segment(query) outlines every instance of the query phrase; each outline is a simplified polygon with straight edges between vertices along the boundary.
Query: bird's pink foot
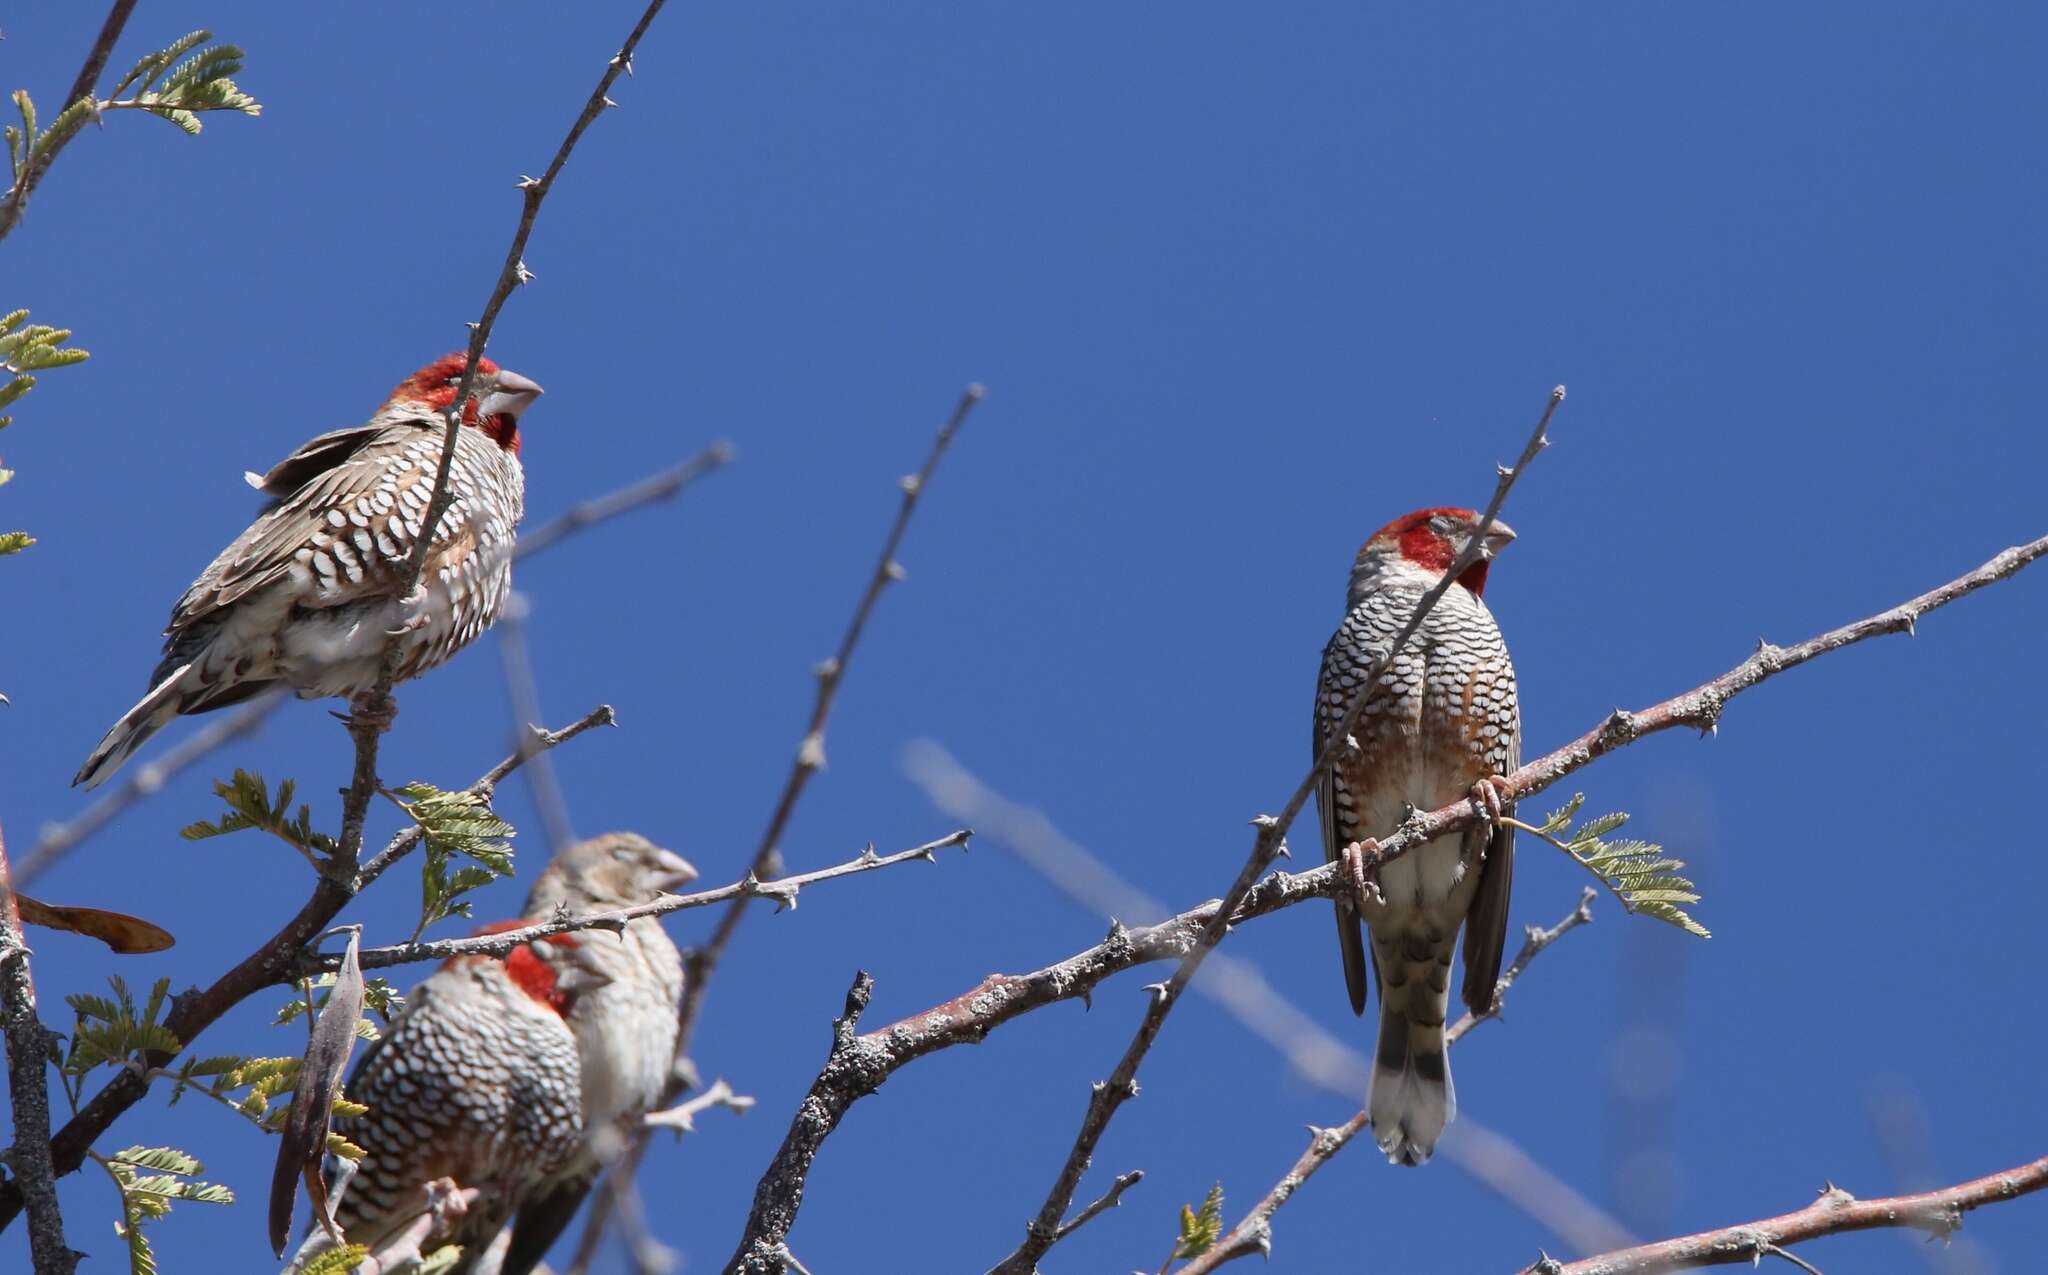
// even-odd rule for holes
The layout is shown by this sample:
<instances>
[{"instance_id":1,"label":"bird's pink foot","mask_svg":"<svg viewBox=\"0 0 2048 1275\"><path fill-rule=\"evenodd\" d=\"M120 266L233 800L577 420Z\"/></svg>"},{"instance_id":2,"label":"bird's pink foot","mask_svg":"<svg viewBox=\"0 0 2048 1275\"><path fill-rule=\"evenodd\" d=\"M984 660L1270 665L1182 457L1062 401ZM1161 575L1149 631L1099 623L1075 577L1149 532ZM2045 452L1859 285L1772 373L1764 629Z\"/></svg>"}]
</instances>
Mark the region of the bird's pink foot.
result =
<instances>
[{"instance_id":1,"label":"bird's pink foot","mask_svg":"<svg viewBox=\"0 0 2048 1275\"><path fill-rule=\"evenodd\" d=\"M1376 881L1377 861L1379 846L1375 839L1367 838L1347 845L1339 855L1361 908L1365 903L1381 903L1385 900Z\"/></svg>"},{"instance_id":2,"label":"bird's pink foot","mask_svg":"<svg viewBox=\"0 0 2048 1275\"><path fill-rule=\"evenodd\" d=\"M1476 805L1481 819L1488 823L1497 823L1506 810L1512 797L1511 787L1507 779L1501 776L1487 776L1474 783L1470 791L1470 798Z\"/></svg>"}]
</instances>

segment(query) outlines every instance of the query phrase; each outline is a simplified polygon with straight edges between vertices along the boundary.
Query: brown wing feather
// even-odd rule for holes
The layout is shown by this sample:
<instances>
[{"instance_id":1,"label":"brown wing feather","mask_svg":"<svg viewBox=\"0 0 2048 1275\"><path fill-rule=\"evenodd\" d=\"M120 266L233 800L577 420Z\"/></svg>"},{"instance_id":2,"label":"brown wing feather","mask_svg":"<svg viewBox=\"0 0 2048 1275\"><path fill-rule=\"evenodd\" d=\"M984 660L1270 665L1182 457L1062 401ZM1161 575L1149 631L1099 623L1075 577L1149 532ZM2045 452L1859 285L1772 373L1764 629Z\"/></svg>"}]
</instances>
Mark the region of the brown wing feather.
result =
<instances>
[{"instance_id":1,"label":"brown wing feather","mask_svg":"<svg viewBox=\"0 0 2048 1275\"><path fill-rule=\"evenodd\" d=\"M283 473L299 484L216 557L175 606L167 632L175 636L252 592L286 577L299 550L312 544L314 535L335 536L337 531L328 520L329 510L347 511L382 487L396 493L432 477L420 467L394 475L391 465L397 453L431 429L433 422L423 419L326 435L307 444L273 469L265 481ZM396 578L383 554L363 554L365 575L361 581L337 582L346 598L389 592L396 588ZM368 531L404 549L412 543L400 517L404 509L395 505L388 511L370 516ZM330 466L316 472L314 466L324 460ZM352 442L342 438L349 433L362 436Z\"/></svg>"},{"instance_id":2,"label":"brown wing feather","mask_svg":"<svg viewBox=\"0 0 2048 1275\"><path fill-rule=\"evenodd\" d=\"M1368 977L1362 919L1342 900L1333 903L1347 990L1355 1014L1363 1015L1371 982ZM1335 791L1337 766L1332 766L1317 784L1316 797L1325 862L1337 861L1345 844L1336 826L1337 814ZM1321 751L1335 723L1325 723L1320 675L1312 724L1312 758ZM1326 669L1329 657L1326 650L1324 665Z\"/></svg>"},{"instance_id":3,"label":"brown wing feather","mask_svg":"<svg viewBox=\"0 0 2048 1275\"><path fill-rule=\"evenodd\" d=\"M1463 944L1465 975L1461 996L1467 1008L1476 1015L1488 1012L1492 1006L1507 939L1514 860L1515 830L1496 824L1486 847L1479 884L1466 920ZM1513 736L1509 743L1503 774L1511 774L1520 766L1520 714L1517 706ZM1504 812L1514 812L1511 803Z\"/></svg>"},{"instance_id":4,"label":"brown wing feather","mask_svg":"<svg viewBox=\"0 0 2048 1275\"><path fill-rule=\"evenodd\" d=\"M338 466L372 440L382 430L380 426L360 425L326 433L309 440L275 465L254 484L261 491L281 501L287 498L315 477Z\"/></svg>"}]
</instances>

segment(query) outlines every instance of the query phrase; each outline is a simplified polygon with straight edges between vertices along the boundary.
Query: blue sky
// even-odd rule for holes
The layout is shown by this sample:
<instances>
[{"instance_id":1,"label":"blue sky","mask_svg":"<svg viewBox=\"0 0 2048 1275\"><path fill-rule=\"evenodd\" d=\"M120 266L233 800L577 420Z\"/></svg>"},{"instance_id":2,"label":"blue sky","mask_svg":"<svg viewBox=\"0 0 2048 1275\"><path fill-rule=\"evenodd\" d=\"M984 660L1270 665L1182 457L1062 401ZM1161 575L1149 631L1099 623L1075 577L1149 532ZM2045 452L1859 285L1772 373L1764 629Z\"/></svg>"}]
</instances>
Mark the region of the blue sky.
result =
<instances>
[{"instance_id":1,"label":"blue sky","mask_svg":"<svg viewBox=\"0 0 2048 1275\"><path fill-rule=\"evenodd\" d=\"M829 760L785 840L792 866L916 844L954 827L903 773L905 744L929 738L1176 908L1222 892L1248 848L1247 818L1280 805L1300 777L1315 668L1359 540L1410 507L1482 501L1555 382L1572 396L1507 514L1520 534L1488 589L1519 666L1529 755L1733 666L1762 635L1782 643L1884 608L2042 532L2043 218L2043 14L2024 5L1580 6L1098 6L672 6L547 204L492 353L548 387L525 432L532 522L728 436L741 461L671 506L571 542L520 571L548 720L613 702L623 724L557 755L579 831L634 828L692 857L712 883L736 876L760 833L810 704L810 667L836 640L907 473L965 382L991 389L930 494L833 719ZM1717 738L1647 740L1571 782L1696 863L1708 944L1601 904L1455 1059L1461 1107L1648 1238L1796 1208L1829 1179L1862 1196L1982 1174L2040 1154L2037 908L2048 882L2025 802L2048 698L2037 668L2048 578L2031 574L1762 688L1732 707ZM464 338L514 227L517 177L544 165L637 5L282 6L216 1L144 5L115 64L203 24L247 47L261 119L215 118L196 141L150 119L116 118L68 150L6 245L1 304L74 329L93 362L52 376L16 408L0 522L43 538L6 565L0 758L10 848L86 805L65 783L103 729L140 694L170 602L255 509L240 473L366 414L397 379ZM711 994L695 1058L760 1103L653 1152L645 1184L659 1234L697 1271L721 1265L857 966L875 974L877 1023L1085 947L1103 928L991 839L967 857L815 889L795 914L751 916ZM813 1271L981 1271L1015 1243L1144 1005L1139 974L906 1070L855 1110L819 1159L792 1247ZM1180 1206L1221 1179L1233 1218L1353 1104L1307 1087L1211 1002L1178 1010L1083 1189L1140 1166L1148 1180L1049 1259L1048 1271L1156 1269ZM133 810L40 883L44 897L144 912L180 935L172 953L117 962L70 936L37 937L45 1010L106 978L210 982L306 894L305 865L256 835L186 844L175 829L216 809L199 772ZM1567 1245L1448 1164L1401 1172L1354 1148L1280 1214L1275 1270L1501 1271ZM232 1211L188 1206L155 1228L166 1269L261 1269L270 1144L224 1112L152 1096L105 1144L177 1142L245 1197ZM511 722L490 640L404 693L384 777L464 783L504 752ZM1227 946L1359 1049L1323 906L1247 925ZM348 743L321 705L297 705L211 764L295 776L332 821ZM101 17L90 5L10 13L0 75L53 111ZM2025 1201L1972 1215L1964 1269L2021 1271L2048 1240L2048 1205ZM1823 1269L1919 1271L1941 1256L1912 1237L1871 1233L1805 1249ZM1561 917L1582 883L1571 863L1524 850L1515 923ZM115 1270L112 1191L82 1175L63 1190L73 1242ZM268 994L206 1035L206 1051L285 1052ZM417 899L401 871L354 910L374 941L402 937ZM1874 1105L1923 1115L1925 1148L1894 1164ZM532 857L540 826L518 785L504 799ZM525 881L497 886L479 913L515 909Z\"/></svg>"}]
</instances>

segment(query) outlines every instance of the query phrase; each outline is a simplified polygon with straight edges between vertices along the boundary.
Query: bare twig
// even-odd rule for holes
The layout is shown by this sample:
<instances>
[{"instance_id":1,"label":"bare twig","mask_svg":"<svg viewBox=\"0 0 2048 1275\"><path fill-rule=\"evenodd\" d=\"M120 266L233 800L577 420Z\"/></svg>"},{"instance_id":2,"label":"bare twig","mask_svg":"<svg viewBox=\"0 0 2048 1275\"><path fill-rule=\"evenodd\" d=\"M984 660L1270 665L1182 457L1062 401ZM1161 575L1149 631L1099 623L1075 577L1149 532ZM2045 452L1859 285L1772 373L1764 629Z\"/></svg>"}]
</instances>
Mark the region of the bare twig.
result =
<instances>
[{"instance_id":1,"label":"bare twig","mask_svg":"<svg viewBox=\"0 0 2048 1275\"><path fill-rule=\"evenodd\" d=\"M960 1044L977 1043L996 1027L1053 1003L1087 997L1108 977L1142 964L1183 957L1222 912L1219 900L1210 900L1153 925L1133 929L1114 923L1105 940L1054 964L1023 975L992 975L953 999L858 1037L886 1077L915 1059ZM1785 670L1870 637L1910 630L1918 616L2012 575L2048 552L2048 536L2001 552L1979 568L1878 615L1831 630L1790 648L1766 647L1720 677L1638 713L1616 712L1586 734L1508 776L1506 799L1521 800L1549 788L1601 756L1679 724L1710 729L1734 697ZM1233 926L1315 899L1337 898L1352 889L1341 863L1328 863L1304 873L1277 872L1257 882L1228 917ZM1419 813L1383 842L1374 862L1385 863L1417 845L1469 826L1478 818L1472 802L1463 799L1432 812ZM807 1166L818 1148L815 1141L801 1160L778 1159L757 1189L757 1216L763 1192L771 1192L791 1214L803 1181L780 1175Z\"/></svg>"},{"instance_id":2,"label":"bare twig","mask_svg":"<svg viewBox=\"0 0 2048 1275\"><path fill-rule=\"evenodd\" d=\"M138 0L115 0L71 87L60 106L60 111L92 95L112 49L119 39ZM18 224L28 198L47 171L65 139L54 139L57 143L39 148L35 158L0 202L0 238L4 238ZM35 138L25 138L23 144L25 149L33 145Z\"/></svg>"},{"instance_id":3,"label":"bare twig","mask_svg":"<svg viewBox=\"0 0 2048 1275\"><path fill-rule=\"evenodd\" d=\"M1910 1227L1941 1239L1960 1230L1963 1214L1978 1207L2007 1200L2048 1187L2048 1156L2014 1168L1943 1189L1923 1193L1860 1201L1831 1183L1812 1206L1779 1216L1593 1256L1566 1265L1546 1257L1525 1270L1524 1275L1631 1275L1689 1267L1753 1262L1766 1255L1791 1256L1782 1252L1783 1246L1829 1235L1885 1227Z\"/></svg>"},{"instance_id":4,"label":"bare twig","mask_svg":"<svg viewBox=\"0 0 2048 1275\"><path fill-rule=\"evenodd\" d=\"M695 1132L694 1117L707 1110L720 1107L743 1115L757 1103L751 1096L738 1095L724 1079L720 1078L704 1091L690 1099L665 1110L648 1113L643 1119L648 1128L670 1128L680 1133Z\"/></svg>"},{"instance_id":5,"label":"bare twig","mask_svg":"<svg viewBox=\"0 0 2048 1275\"><path fill-rule=\"evenodd\" d=\"M1593 920L1591 906L1598 892L1591 886L1584 888L1577 907L1556 925L1547 929L1532 925L1526 927L1524 944L1510 965L1498 978L1490 1010L1483 1014L1466 1013L1445 1032L1446 1043L1451 1045L1480 1023L1500 1017L1508 991L1534 958L1568 932Z\"/></svg>"},{"instance_id":6,"label":"bare twig","mask_svg":"<svg viewBox=\"0 0 2048 1275\"><path fill-rule=\"evenodd\" d=\"M1389 664L1399 656L1431 610L1464 571L1485 555L1485 540L1513 484L1548 443L1547 428L1566 391L1560 385L1552 393L1515 466L1500 468L1495 491L1473 532L1448 571L1421 599L1387 650L1363 676L1360 691L1325 741L1309 770L1278 817L1259 817L1253 847L1218 911L1185 954L1173 975L1156 991L1132 1040L1107 1081L1094 1084L1082 1123L1063 1166L1019 1246L992 1268L989 1275L1031 1275L1040 1259L1058 1239L1059 1228L1100 1139L1122 1103L1137 1094L1136 1073L1189 980L1228 929L1230 915L1272 863L1285 853L1285 834L1321 779L1337 762Z\"/></svg>"},{"instance_id":7,"label":"bare twig","mask_svg":"<svg viewBox=\"0 0 2048 1275\"><path fill-rule=\"evenodd\" d=\"M814 669L817 680L815 700L785 783L748 868L752 876L777 874L780 843L795 808L813 773L824 767L826 727L852 657L877 602L888 585L905 576L897 555L916 509L953 440L986 392L980 384L969 384L937 434L919 471L900 480L901 500L874 569L834 653ZM709 938L687 952L675 1050L678 1061L688 1055L709 982L742 920L749 898L737 898L720 917ZM612 1189L610 1179L632 1180L648 1145L644 1132L609 1173L607 1185L591 1204L578 1252L594 1251L619 1192ZM672 1079L662 1097L663 1104L673 1104L684 1090L681 1079Z\"/></svg>"},{"instance_id":8,"label":"bare twig","mask_svg":"<svg viewBox=\"0 0 2048 1275\"><path fill-rule=\"evenodd\" d=\"M66 823L47 827L22 860L17 876L23 888L63 856L137 802L157 793L169 780L229 741L254 733L275 708L288 696L288 692L274 691L263 694L232 713L216 719L151 762L134 767L118 786L96 800L76 818Z\"/></svg>"},{"instance_id":9,"label":"bare twig","mask_svg":"<svg viewBox=\"0 0 2048 1275\"><path fill-rule=\"evenodd\" d=\"M199 1034L234 1006L264 988L289 982L298 972L303 948L327 927L354 895L342 884L323 876L299 911L279 931L203 991L178 995L163 1026L187 1049ZM142 1059L142 1068L122 1068L60 1130L50 1144L57 1173L68 1174L80 1165L88 1148L123 1113L149 1091L148 1069L164 1067L175 1055L154 1052ZM422 832L416 825L396 834L361 870L358 878L366 885L418 843ZM542 732L550 748L615 719L611 707L602 706L560 731ZM486 772L467 792L487 798L498 783L524 763L524 755L517 751ZM0 1184L0 1230L21 1211L23 1200L17 1183Z\"/></svg>"},{"instance_id":10,"label":"bare twig","mask_svg":"<svg viewBox=\"0 0 2048 1275\"><path fill-rule=\"evenodd\" d=\"M1157 917L1167 909L1124 881L1095 855L1062 834L1042 811L1018 805L990 789L935 743L917 740L906 751L905 768L940 811L975 824L982 836L1006 845L1075 902L1106 916ZM1212 953L1193 986L1280 1053L1298 1077L1350 1102L1367 1089L1371 1066L1365 1057L1303 1012L1252 963L1220 949ZM1443 1157L1499 1192L1507 1201L1583 1252L1625 1246L1636 1241L1621 1225L1499 1133L1483 1130L1467 1116L1439 1148ZM1497 983L1496 1005L1533 957L1565 932L1591 919L1589 889L1574 912L1552 930L1529 926L1527 943ZM1453 1041L1478 1021L1469 1015L1454 1028Z\"/></svg>"},{"instance_id":11,"label":"bare twig","mask_svg":"<svg viewBox=\"0 0 2048 1275\"><path fill-rule=\"evenodd\" d=\"M66 1242L57 1193L51 1143L47 1069L56 1038L39 1020L27 945L22 931L7 865L4 831L0 831L0 1023L4 1023L5 1047L15 1137L7 1156L12 1178L10 1187L25 1196L30 1215L30 1251L35 1275L69 1275L79 1259Z\"/></svg>"},{"instance_id":12,"label":"bare twig","mask_svg":"<svg viewBox=\"0 0 2048 1275\"><path fill-rule=\"evenodd\" d=\"M526 727L543 719L537 682L524 624L532 606L525 595L515 590L508 594L493 627L517 733L530 740ZM537 754L523 770L529 793L539 814L550 854L558 854L575 840L566 799L549 756Z\"/></svg>"},{"instance_id":13,"label":"bare twig","mask_svg":"<svg viewBox=\"0 0 2048 1275\"><path fill-rule=\"evenodd\" d=\"M1272 1216L1312 1175L1347 1146L1359 1131L1370 1128L1369 1112L1362 1110L1336 1128L1310 1127L1310 1144L1289 1170L1245 1216L1204 1253L1181 1268L1175 1275L1203 1275L1230 1261L1255 1254L1269 1256L1272 1242ZM1571 1197L1565 1200L1549 1199L1541 1209L1530 1208L1521 1195L1511 1195L1511 1200L1562 1233L1575 1224L1568 1219L1590 1216L1593 1224L1577 1223L1579 1229L1597 1234L1626 1234L1522 1153L1512 1143L1490 1131L1475 1131L1469 1118L1460 1122L1466 1138L1493 1139L1499 1144L1483 1148L1492 1158L1466 1147L1458 1157L1461 1165L1492 1185L1501 1186L1488 1166L1505 1162L1521 1162ZM1495 1012L1478 1019L1469 1014L1446 1034L1446 1045L1453 1045L1478 1023L1498 1016L1499 1004L1506 991L1536 956L1569 931L1591 920L1590 907L1594 891L1588 888L1572 913L1548 930L1530 925L1524 947L1496 984Z\"/></svg>"},{"instance_id":14,"label":"bare twig","mask_svg":"<svg viewBox=\"0 0 2048 1275\"><path fill-rule=\"evenodd\" d=\"M873 1091L889 1073L885 1058L854 1031L872 996L873 978L861 970L848 991L842 1016L833 1023L833 1041L826 1061L796 1117L769 1170L758 1184L743 1240L724 1269L727 1275L780 1275L791 1267L786 1240L801 1203L804 1180L822 1143L855 1100Z\"/></svg>"},{"instance_id":15,"label":"bare twig","mask_svg":"<svg viewBox=\"0 0 2048 1275\"><path fill-rule=\"evenodd\" d=\"M755 876L772 873L784 830L811 776L825 766L825 730L848 666L873 609L887 586L905 574L896 556L921 497L956 434L986 392L979 384L968 386L935 438L921 469L901 482L902 499L869 582L833 655L816 668L817 690L813 708L780 796L748 869ZM741 920L750 898L740 897L724 912L708 941L688 953L676 1051L679 1057L687 1054L708 982Z\"/></svg>"},{"instance_id":16,"label":"bare twig","mask_svg":"<svg viewBox=\"0 0 2048 1275\"><path fill-rule=\"evenodd\" d=\"M1143 1170L1133 1170L1117 1177L1105 1193L1061 1225L1057 1239L1063 1240L1102 1212L1119 1206L1122 1194L1144 1178Z\"/></svg>"},{"instance_id":17,"label":"bare twig","mask_svg":"<svg viewBox=\"0 0 2048 1275\"><path fill-rule=\"evenodd\" d=\"M779 908L795 908L800 890L807 885L882 869L913 860L936 862L937 851L967 844L972 831L963 829L931 842L885 856L876 854L870 845L852 860L810 872L764 881L750 875L728 885L684 895L665 894L649 902L608 911L553 918L545 922L475 937L427 941L372 949L361 952L361 964L364 969L474 955L503 956L516 947L559 934L598 928L620 933L633 920L740 900L769 897ZM333 968L338 958L309 956L301 975Z\"/></svg>"},{"instance_id":18,"label":"bare twig","mask_svg":"<svg viewBox=\"0 0 2048 1275\"><path fill-rule=\"evenodd\" d=\"M732 462L737 454L731 443L719 440L688 459L617 490L572 506L568 511L540 527L520 535L514 555L515 562L525 560L578 533L645 506L678 497L692 483Z\"/></svg>"}]
</instances>

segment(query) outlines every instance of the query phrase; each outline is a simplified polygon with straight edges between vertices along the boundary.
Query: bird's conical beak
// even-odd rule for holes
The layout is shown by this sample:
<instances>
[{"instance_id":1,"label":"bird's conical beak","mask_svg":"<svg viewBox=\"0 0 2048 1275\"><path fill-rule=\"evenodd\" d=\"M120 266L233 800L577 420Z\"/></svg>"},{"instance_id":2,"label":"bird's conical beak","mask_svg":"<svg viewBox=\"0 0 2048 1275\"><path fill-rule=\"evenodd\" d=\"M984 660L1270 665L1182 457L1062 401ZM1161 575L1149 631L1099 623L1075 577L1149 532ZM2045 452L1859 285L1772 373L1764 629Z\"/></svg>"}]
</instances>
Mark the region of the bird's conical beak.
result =
<instances>
[{"instance_id":1,"label":"bird's conical beak","mask_svg":"<svg viewBox=\"0 0 2048 1275\"><path fill-rule=\"evenodd\" d=\"M1496 555L1499 551L1516 538L1516 532L1504 522L1495 520L1488 529L1484 542L1488 557Z\"/></svg>"},{"instance_id":2,"label":"bird's conical beak","mask_svg":"<svg viewBox=\"0 0 2048 1275\"><path fill-rule=\"evenodd\" d=\"M497 375L495 390L482 400L479 409L481 415L487 417L501 415L517 418L536 399L545 392L537 383L508 369L501 369Z\"/></svg>"},{"instance_id":3,"label":"bird's conical beak","mask_svg":"<svg viewBox=\"0 0 2048 1275\"><path fill-rule=\"evenodd\" d=\"M659 851L657 857L659 871L652 875L651 883L659 890L666 892L696 879L699 874L691 863L672 852L664 849Z\"/></svg>"}]
</instances>

